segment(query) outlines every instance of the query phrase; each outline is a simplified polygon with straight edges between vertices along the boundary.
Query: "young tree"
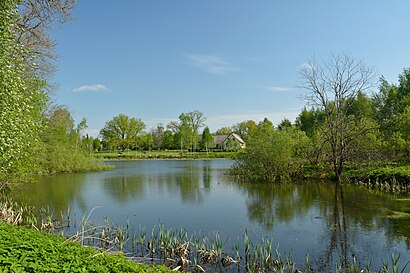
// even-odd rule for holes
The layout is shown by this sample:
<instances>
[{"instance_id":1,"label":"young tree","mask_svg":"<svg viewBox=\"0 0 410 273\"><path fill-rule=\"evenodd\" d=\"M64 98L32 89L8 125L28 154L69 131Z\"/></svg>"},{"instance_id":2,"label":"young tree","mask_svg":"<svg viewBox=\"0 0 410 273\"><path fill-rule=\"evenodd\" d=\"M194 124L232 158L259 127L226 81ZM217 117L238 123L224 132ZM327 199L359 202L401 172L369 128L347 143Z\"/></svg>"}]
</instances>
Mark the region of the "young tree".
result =
<instances>
[{"instance_id":1,"label":"young tree","mask_svg":"<svg viewBox=\"0 0 410 273\"><path fill-rule=\"evenodd\" d=\"M151 133L143 132L138 138L139 146L144 149L149 151L150 152L152 148L153 142L154 144L154 139Z\"/></svg>"},{"instance_id":2,"label":"young tree","mask_svg":"<svg viewBox=\"0 0 410 273\"><path fill-rule=\"evenodd\" d=\"M189 143L191 138L190 139L191 130L186 123L184 123L176 121L170 121L172 122L168 123L167 128L172 131L174 139L174 141L180 148L182 153L185 148L188 148Z\"/></svg>"},{"instance_id":3,"label":"young tree","mask_svg":"<svg viewBox=\"0 0 410 273\"><path fill-rule=\"evenodd\" d=\"M212 135L208 127L205 127L202 134L201 143L202 149L205 149L208 153L210 146L211 148L214 140Z\"/></svg>"},{"instance_id":4,"label":"young tree","mask_svg":"<svg viewBox=\"0 0 410 273\"><path fill-rule=\"evenodd\" d=\"M129 148L136 143L138 134L145 129L145 125L143 121L134 117L131 118L123 114L118 114L120 115L116 116L111 120L107 121L104 127L100 132L103 141L107 142L110 147L117 148L123 151L127 148Z\"/></svg>"},{"instance_id":5,"label":"young tree","mask_svg":"<svg viewBox=\"0 0 410 273\"><path fill-rule=\"evenodd\" d=\"M185 126L190 129L190 144L192 148L193 151L196 151L196 147L197 143L198 135L199 128L203 127L205 122L206 118L203 113L196 110L194 111L189 112L185 113L182 113L179 117L181 123Z\"/></svg>"},{"instance_id":6,"label":"young tree","mask_svg":"<svg viewBox=\"0 0 410 273\"><path fill-rule=\"evenodd\" d=\"M95 151L99 151L101 147L101 143L100 139L96 138L94 138L92 144L94 152Z\"/></svg>"},{"instance_id":7,"label":"young tree","mask_svg":"<svg viewBox=\"0 0 410 273\"><path fill-rule=\"evenodd\" d=\"M164 133L162 143L162 147L165 149L173 149L175 148L174 141L174 137L171 130L166 130ZM175 147L178 148L178 146Z\"/></svg>"},{"instance_id":8,"label":"young tree","mask_svg":"<svg viewBox=\"0 0 410 273\"><path fill-rule=\"evenodd\" d=\"M360 61L354 59L348 54L332 54L328 62L319 63L312 59L301 71L301 74L303 82L301 86L309 92L306 98L309 104L321 110L325 113L325 123L326 125L322 131L324 141L330 145L332 162L337 181L340 181L345 161L348 159L353 142L360 136L366 133L369 128L365 127L351 130L357 120L354 116L347 114L359 92L366 92L374 86L374 72L366 66Z\"/></svg>"},{"instance_id":9,"label":"young tree","mask_svg":"<svg viewBox=\"0 0 410 273\"><path fill-rule=\"evenodd\" d=\"M42 138L42 149L37 158L41 165L41 171L53 171L62 172L83 170L87 167L91 167L93 164L93 160L90 155L92 148L92 139L87 134L81 140L81 131L86 128L86 122L84 118L76 127L70 112L66 107L59 106L48 112L44 119L44 128Z\"/></svg>"}]
</instances>

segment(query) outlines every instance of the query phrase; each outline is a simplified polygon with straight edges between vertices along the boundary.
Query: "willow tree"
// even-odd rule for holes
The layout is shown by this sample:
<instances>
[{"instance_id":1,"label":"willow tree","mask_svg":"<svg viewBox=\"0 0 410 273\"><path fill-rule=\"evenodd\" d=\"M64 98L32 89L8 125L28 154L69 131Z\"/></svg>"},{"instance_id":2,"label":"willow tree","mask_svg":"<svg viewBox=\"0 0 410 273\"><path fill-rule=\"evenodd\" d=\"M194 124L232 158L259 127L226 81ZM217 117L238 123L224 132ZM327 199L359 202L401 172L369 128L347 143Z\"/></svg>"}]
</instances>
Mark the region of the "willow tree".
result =
<instances>
[{"instance_id":1,"label":"willow tree","mask_svg":"<svg viewBox=\"0 0 410 273\"><path fill-rule=\"evenodd\" d=\"M360 126L360 121L353 115L349 115L348 113L359 92L365 92L371 89L374 85L374 72L361 61L353 58L348 54L344 53L332 54L327 62L318 62L313 59L303 66L301 71L302 83L300 86L308 91L306 98L308 104L324 112L324 125L322 128L323 139L324 143L330 146L330 156L337 181L340 181L344 165L351 154L352 147L356 139L365 134L370 128L364 124Z\"/></svg>"}]
</instances>

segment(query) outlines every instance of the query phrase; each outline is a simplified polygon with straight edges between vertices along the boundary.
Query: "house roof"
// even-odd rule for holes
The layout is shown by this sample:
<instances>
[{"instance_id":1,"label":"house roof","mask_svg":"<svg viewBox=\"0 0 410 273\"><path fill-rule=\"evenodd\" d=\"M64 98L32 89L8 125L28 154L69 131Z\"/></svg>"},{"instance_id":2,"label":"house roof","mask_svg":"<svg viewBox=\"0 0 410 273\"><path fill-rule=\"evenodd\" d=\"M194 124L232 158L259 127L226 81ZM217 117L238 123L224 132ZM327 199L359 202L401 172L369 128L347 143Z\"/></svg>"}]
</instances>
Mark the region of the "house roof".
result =
<instances>
[{"instance_id":1,"label":"house roof","mask_svg":"<svg viewBox=\"0 0 410 273\"><path fill-rule=\"evenodd\" d=\"M243 144L245 144L244 140L237 134L235 133L231 133L228 135L215 135L214 138L214 143L222 143L227 139L232 136L234 138L240 143Z\"/></svg>"},{"instance_id":2,"label":"house roof","mask_svg":"<svg viewBox=\"0 0 410 273\"><path fill-rule=\"evenodd\" d=\"M231 135L237 139L241 144L245 144L244 140L238 135L236 133L232 133L229 135Z\"/></svg>"},{"instance_id":3,"label":"house roof","mask_svg":"<svg viewBox=\"0 0 410 273\"><path fill-rule=\"evenodd\" d=\"M214 143L223 143L229 135L215 135L214 138Z\"/></svg>"}]
</instances>

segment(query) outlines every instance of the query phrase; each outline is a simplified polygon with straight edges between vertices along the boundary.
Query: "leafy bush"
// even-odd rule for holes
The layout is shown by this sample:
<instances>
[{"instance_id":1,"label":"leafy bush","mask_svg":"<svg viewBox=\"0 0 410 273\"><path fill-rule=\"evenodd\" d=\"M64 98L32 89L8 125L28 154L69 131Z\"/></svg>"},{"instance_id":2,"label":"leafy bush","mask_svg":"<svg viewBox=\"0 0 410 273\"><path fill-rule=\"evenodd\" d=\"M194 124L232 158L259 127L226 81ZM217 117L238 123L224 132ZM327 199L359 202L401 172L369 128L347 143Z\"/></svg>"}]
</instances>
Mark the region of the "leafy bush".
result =
<instances>
[{"instance_id":1,"label":"leafy bush","mask_svg":"<svg viewBox=\"0 0 410 273\"><path fill-rule=\"evenodd\" d=\"M256 130L249 138L247 145L247 149L243 152L239 154L233 169L234 174L239 175L242 179L254 182L274 182L283 181L298 175L301 171L303 164L305 163L307 142L308 140L304 132L291 127L284 130L275 130L268 120L259 124Z\"/></svg>"}]
</instances>

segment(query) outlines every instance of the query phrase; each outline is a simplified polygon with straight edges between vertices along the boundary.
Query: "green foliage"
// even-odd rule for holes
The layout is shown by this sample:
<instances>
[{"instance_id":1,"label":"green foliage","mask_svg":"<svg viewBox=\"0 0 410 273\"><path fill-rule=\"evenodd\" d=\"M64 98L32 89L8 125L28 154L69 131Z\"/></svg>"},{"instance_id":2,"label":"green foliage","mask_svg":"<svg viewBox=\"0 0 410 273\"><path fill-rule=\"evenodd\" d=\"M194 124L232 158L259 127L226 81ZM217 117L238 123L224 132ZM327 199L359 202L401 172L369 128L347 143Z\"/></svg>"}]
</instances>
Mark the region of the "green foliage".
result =
<instances>
[{"instance_id":1,"label":"green foliage","mask_svg":"<svg viewBox=\"0 0 410 273\"><path fill-rule=\"evenodd\" d=\"M383 164L368 164L368 165L357 167L359 166L352 166L346 173L346 177L350 180L357 183L364 184L368 187L372 188L381 189L385 191L389 191L400 192L398 191L408 192L410 189L410 165Z\"/></svg>"},{"instance_id":2,"label":"green foliage","mask_svg":"<svg viewBox=\"0 0 410 273\"><path fill-rule=\"evenodd\" d=\"M189 144L192 151L196 151L197 142L199 137L199 128L203 127L205 122L206 118L203 113L196 110L189 112L185 113L181 113L180 117L179 115L181 129L180 131L182 136L187 138L189 140Z\"/></svg>"},{"instance_id":3,"label":"green foliage","mask_svg":"<svg viewBox=\"0 0 410 273\"><path fill-rule=\"evenodd\" d=\"M215 135L228 135L233 132L232 128L230 127L221 127L223 128L219 128L215 133Z\"/></svg>"},{"instance_id":4,"label":"green foliage","mask_svg":"<svg viewBox=\"0 0 410 273\"><path fill-rule=\"evenodd\" d=\"M96 138L94 139L93 139L92 143L93 147L93 151L99 151L101 147L101 143L100 139Z\"/></svg>"},{"instance_id":5,"label":"green foliage","mask_svg":"<svg viewBox=\"0 0 410 273\"><path fill-rule=\"evenodd\" d=\"M163 266L150 267L127 260L122 254L110 254L98 251L90 247L84 247L77 243L67 241L55 235L42 233L34 230L13 226L0 222L0 254L0 267L3 272L106 272L171 272Z\"/></svg>"},{"instance_id":6,"label":"green foliage","mask_svg":"<svg viewBox=\"0 0 410 273\"><path fill-rule=\"evenodd\" d=\"M290 120L286 118L282 120L278 126L278 129L281 130L285 130L292 127L292 124Z\"/></svg>"},{"instance_id":7,"label":"green foliage","mask_svg":"<svg viewBox=\"0 0 410 273\"><path fill-rule=\"evenodd\" d=\"M325 114L322 110L313 108L309 110L305 108L304 108L297 118L295 123L297 128L298 128L303 131L310 137L312 137L315 133L324 123Z\"/></svg>"},{"instance_id":8,"label":"green foliage","mask_svg":"<svg viewBox=\"0 0 410 273\"><path fill-rule=\"evenodd\" d=\"M247 142L248 138L248 136L255 132L255 131L257 128L257 124L252 120L248 120L236 124L232 126L232 128L233 132L237 134L246 142Z\"/></svg>"},{"instance_id":9,"label":"green foliage","mask_svg":"<svg viewBox=\"0 0 410 273\"><path fill-rule=\"evenodd\" d=\"M275 130L272 123L266 119L259 124L255 132L248 138L247 149L243 151L235 162L234 173L239 175L245 180L255 182L276 182L285 180L298 174L301 170L301 168L305 161L306 155L306 148L308 140L304 132L294 128L288 128L281 130Z\"/></svg>"},{"instance_id":10,"label":"green foliage","mask_svg":"<svg viewBox=\"0 0 410 273\"><path fill-rule=\"evenodd\" d=\"M177 149L178 147L174 142L174 137L171 131L170 130L166 130L164 133L162 143L162 148L165 149Z\"/></svg>"},{"instance_id":11,"label":"green foliage","mask_svg":"<svg viewBox=\"0 0 410 273\"><path fill-rule=\"evenodd\" d=\"M214 139L208 127L205 127L205 128L203 131L200 144L201 149L207 151L211 148L212 148Z\"/></svg>"},{"instance_id":12,"label":"green foliage","mask_svg":"<svg viewBox=\"0 0 410 273\"><path fill-rule=\"evenodd\" d=\"M100 132L102 139L108 146L108 148L116 150L117 149L122 151L128 148L134 147L137 145L138 137L139 133L145 128L145 124L139 119L133 117L131 118L123 114L119 114L119 115L108 121L106 123L104 127Z\"/></svg>"},{"instance_id":13,"label":"green foliage","mask_svg":"<svg viewBox=\"0 0 410 273\"><path fill-rule=\"evenodd\" d=\"M94 170L104 168L101 164L96 163L90 155L92 143L90 143L90 139L86 137L81 140L80 132L88 127L84 118L76 128L70 113L65 107L57 107L45 118L43 134L42 135L42 147L37 158L39 163L39 171L48 173L53 172L70 172L90 170Z\"/></svg>"},{"instance_id":14,"label":"green foliage","mask_svg":"<svg viewBox=\"0 0 410 273\"><path fill-rule=\"evenodd\" d=\"M42 90L46 84L41 78L31 75L26 63L22 56L26 53L23 45L16 43L14 30L19 27L15 23L18 16L17 11L17 5L18 1L8 0L3 0L0 5L0 188L8 185L5 180L14 177L20 177L30 172L30 168L35 162L35 156L39 142L39 135L41 131L41 123L42 113L47 97Z\"/></svg>"},{"instance_id":15,"label":"green foliage","mask_svg":"<svg viewBox=\"0 0 410 273\"><path fill-rule=\"evenodd\" d=\"M393 161L409 162L410 146L409 130L410 124L410 69L404 69L403 73L399 75L399 84L397 85L388 83L383 77L380 80L379 92L374 95L372 99L374 111L374 118L380 127L380 132L382 133L384 142L384 153L385 159Z\"/></svg>"}]
</instances>

